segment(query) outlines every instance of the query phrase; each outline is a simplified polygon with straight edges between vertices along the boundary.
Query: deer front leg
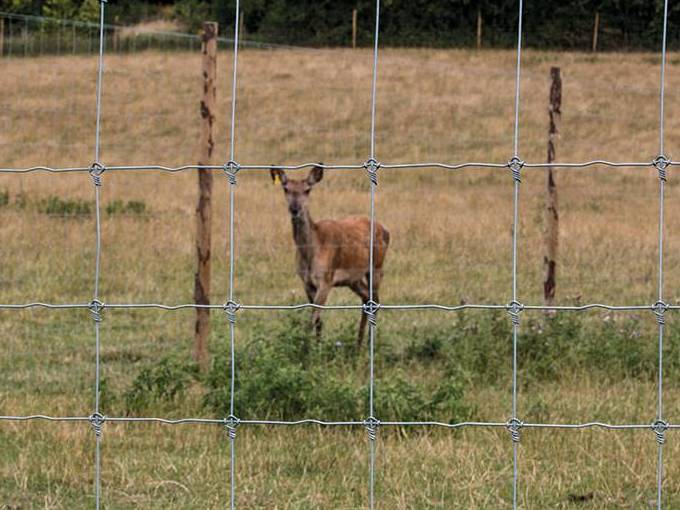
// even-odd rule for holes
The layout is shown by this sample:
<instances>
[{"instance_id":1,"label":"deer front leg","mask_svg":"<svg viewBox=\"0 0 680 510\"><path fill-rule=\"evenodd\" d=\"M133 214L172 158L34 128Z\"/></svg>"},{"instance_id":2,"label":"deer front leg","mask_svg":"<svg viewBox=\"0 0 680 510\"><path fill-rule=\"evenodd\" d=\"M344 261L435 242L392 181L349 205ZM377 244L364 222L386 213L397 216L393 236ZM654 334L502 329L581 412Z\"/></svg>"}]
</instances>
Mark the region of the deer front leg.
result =
<instances>
[{"instance_id":1,"label":"deer front leg","mask_svg":"<svg viewBox=\"0 0 680 510\"><path fill-rule=\"evenodd\" d=\"M362 281L357 281L350 286L352 291L353 291L361 298L362 304L366 304L369 301L368 284ZM364 336L365 336L365 329L367 321L367 316L362 309L358 333L357 342L358 348L361 348Z\"/></svg>"},{"instance_id":2,"label":"deer front leg","mask_svg":"<svg viewBox=\"0 0 680 510\"><path fill-rule=\"evenodd\" d=\"M310 281L308 282L304 282L305 291L308 299L309 304L310 303L314 303L315 298L317 290L316 286Z\"/></svg>"},{"instance_id":3,"label":"deer front leg","mask_svg":"<svg viewBox=\"0 0 680 510\"><path fill-rule=\"evenodd\" d=\"M331 287L330 283L323 281L317 288L316 294L314 297L314 304L323 306L326 303ZM316 333L318 342L321 338L322 326L321 316L320 318L321 310L316 308L312 312L312 323Z\"/></svg>"}]
</instances>

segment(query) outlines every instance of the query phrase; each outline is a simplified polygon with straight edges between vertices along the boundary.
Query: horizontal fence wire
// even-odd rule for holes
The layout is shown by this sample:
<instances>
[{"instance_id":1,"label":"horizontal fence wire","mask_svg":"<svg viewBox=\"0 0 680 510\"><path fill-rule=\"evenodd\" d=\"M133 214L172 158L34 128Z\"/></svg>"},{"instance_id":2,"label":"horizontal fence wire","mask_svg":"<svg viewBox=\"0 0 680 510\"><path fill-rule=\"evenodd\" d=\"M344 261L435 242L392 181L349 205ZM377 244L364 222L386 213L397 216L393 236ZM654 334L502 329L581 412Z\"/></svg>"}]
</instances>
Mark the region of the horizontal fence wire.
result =
<instances>
[{"instance_id":1,"label":"horizontal fence wire","mask_svg":"<svg viewBox=\"0 0 680 510\"><path fill-rule=\"evenodd\" d=\"M95 324L95 391L93 412L90 416L2 415L0 421L20 422L39 421L89 424L95 432L95 505L98 510L101 505L101 461L100 448L104 424L151 423L166 425L203 425L224 427L228 432L230 455L229 464L230 508L236 508L236 429L241 426L280 426L361 427L367 429L369 442L368 485L368 506L372 508L376 505L375 492L376 438L381 427L431 427L455 430L481 428L504 429L509 432L513 447L512 508L519 506L519 448L522 429L571 430L597 429L617 431L651 430L658 444L656 508L662 509L663 451L666 430L680 429L680 424L665 422L663 411L663 347L666 312L679 311L680 306L664 302L663 284L664 248L664 194L668 168L680 165L664 154L664 103L668 0L664 1L662 51L659 100L659 153L654 159L636 162L617 162L601 159L579 162L537 163L525 162L520 159L519 143L523 2L518 0L517 58L515 84L513 146L512 157L505 163L475 162L447 163L440 162L382 163L377 158L375 145L378 59L380 20L380 0L376 0L371 107L370 154L366 162L347 164L302 163L295 165L238 164L235 158L237 68L239 45L239 23L234 23L233 52L231 116L227 163L220 165L195 165L167 166L155 164L135 165L105 165L100 160L100 131L105 35L105 0L100 0L99 42L94 163L79 167L36 166L24 168L0 168L0 174L61 173L90 173L94 187L96 206L96 257L93 299L88 303L0 303L0 311L40 309L59 310L88 310ZM370 236L369 302L363 305L323 305L312 303L276 305L238 303L235 299L234 278L235 268L234 235L235 189L238 172L275 169L300 170L316 166L331 170L365 170L370 181L370 223L375 226L375 202L379 172L386 170L439 168L444 170L493 169L508 171L513 183L512 278L512 298L510 303L468 304L393 304L373 302L374 246L374 228ZM517 238L521 176L522 171L533 169L585 169L597 167L655 169L659 174L658 300L651 304L621 305L597 303L556 306L521 304L517 291ZM211 170L223 172L227 178L229 202L229 283L226 303L213 305L145 303L106 303L100 300L99 289L101 242L99 191L105 175L110 172L141 171L181 172L193 170ZM521 313L526 311L585 312L594 310L621 312L652 312L658 324L658 346L657 413L652 423L609 423L597 421L578 423L535 423L522 421L517 413L518 391L518 373L517 346ZM405 312L425 310L459 312L470 310L503 311L508 313L512 329L512 405L509 419L495 422L473 421L450 423L435 421L382 421L374 415L374 347L377 331L377 310ZM337 310L361 310L369 317L369 402L367 419L351 421L326 421L317 417L295 420L268 420L236 418L234 405L235 365L234 348L237 315L245 311L289 311L302 309ZM224 311L229 321L230 366L227 380L230 390L230 416L221 419L106 416L100 413L100 340L99 327L104 311L154 309L166 311L201 309ZM241 3L236 0L234 20L239 20Z\"/></svg>"},{"instance_id":2,"label":"horizontal fence wire","mask_svg":"<svg viewBox=\"0 0 680 510\"><path fill-rule=\"evenodd\" d=\"M628 162L615 162L604 160L595 160L583 162L573 162L539 163L521 162L521 168L526 169L545 169L549 168L580 169L598 166L617 168L658 168L659 163L658 158L650 161ZM380 170L417 169L426 169L437 168L449 170L476 169L512 169L512 161L506 163L476 162L448 163L433 162L429 163L380 163ZM102 166L101 173L110 172L141 171L156 171L173 173L196 170L207 170L222 171L228 174L230 170L228 164L222 165L197 165L191 164L175 166L149 164L143 165L122 165ZM289 170L299 170L318 167L328 170L366 170L366 163L356 164L340 164L302 163L295 165L271 165L251 164L239 165L237 171L253 170L258 171L268 171L272 169ZM34 166L22 168L0 168L0 173L19 174L39 172L56 173L89 173L93 170L91 166L69 167ZM667 167L680 165L679 161L664 160L663 164Z\"/></svg>"},{"instance_id":3,"label":"horizontal fence wire","mask_svg":"<svg viewBox=\"0 0 680 510\"><path fill-rule=\"evenodd\" d=\"M596 303L579 305L521 305L520 309L528 311L565 311L580 312L592 310L601 310L622 312L629 311L651 311L656 313L658 306L658 302L650 305L613 305ZM407 311L415 311L426 310L460 312L468 310L502 310L509 311L513 309L514 304L466 304L456 305L434 304L387 304L378 304L380 310ZM192 303L173 305L169 305L157 303L115 303L109 304L100 302L96 305L100 312L107 309L112 310L141 309L157 309L167 311L173 311L191 309L207 309L219 311L225 311L229 308L229 304L196 304ZM364 305L323 305L312 303L305 303L286 305L252 305L239 303L236 310L267 311L283 311L311 309L343 311L364 309ZM92 303L55 304L48 303L35 302L22 304L0 304L0 310L30 309L34 308L55 309L92 309ZM675 311L680 310L680 305L663 304L666 311Z\"/></svg>"},{"instance_id":4,"label":"horizontal fence wire","mask_svg":"<svg viewBox=\"0 0 680 510\"><path fill-rule=\"evenodd\" d=\"M648 430L655 431L657 426L656 422L645 424L621 424L595 421L580 423L542 423L522 422L522 428L545 429L589 429L598 428L608 430ZM508 422L469 421L452 423L433 421L380 421L380 427L439 427L449 429L482 428L508 428ZM193 424L229 426L229 419L187 418L171 419L152 417L124 417L106 416L102 419L107 423L156 423L166 425L172 425ZM366 421L328 421L312 418L295 420L273 420L239 419L239 425L256 425L284 426L317 425L325 427L366 427ZM64 416L29 415L25 416L0 416L0 420L15 421L85 422L92 422L92 416ZM665 428L670 429L680 429L680 424L666 423Z\"/></svg>"}]
</instances>

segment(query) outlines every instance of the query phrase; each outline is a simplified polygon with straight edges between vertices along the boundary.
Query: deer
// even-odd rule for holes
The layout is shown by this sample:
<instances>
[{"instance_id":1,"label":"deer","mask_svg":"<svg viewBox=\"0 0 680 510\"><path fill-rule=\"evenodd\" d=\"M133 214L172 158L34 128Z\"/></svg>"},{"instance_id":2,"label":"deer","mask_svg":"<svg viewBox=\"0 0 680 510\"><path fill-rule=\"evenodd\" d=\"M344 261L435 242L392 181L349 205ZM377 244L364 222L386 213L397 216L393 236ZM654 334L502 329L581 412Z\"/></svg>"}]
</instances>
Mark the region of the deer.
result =
<instances>
[{"instance_id":1,"label":"deer","mask_svg":"<svg viewBox=\"0 0 680 510\"><path fill-rule=\"evenodd\" d=\"M371 298L369 287L371 222L368 217L354 216L336 220L330 219L313 221L309 209L310 191L323 179L324 169L320 166L313 166L306 178L300 179L289 178L283 170L276 168L270 170L273 183L280 182L286 199L292 224L293 237L296 247L296 271L303 283L305 292L310 303L324 306L333 287L347 287L360 297L365 306ZM375 303L379 303L378 293L383 277L383 266L390 239L390 233L385 227L376 221L374 225L373 287L372 298ZM316 332L317 340L320 340L322 331L321 310L315 307L312 311L312 327ZM362 311L357 338L358 348L362 345L368 315Z\"/></svg>"}]
</instances>

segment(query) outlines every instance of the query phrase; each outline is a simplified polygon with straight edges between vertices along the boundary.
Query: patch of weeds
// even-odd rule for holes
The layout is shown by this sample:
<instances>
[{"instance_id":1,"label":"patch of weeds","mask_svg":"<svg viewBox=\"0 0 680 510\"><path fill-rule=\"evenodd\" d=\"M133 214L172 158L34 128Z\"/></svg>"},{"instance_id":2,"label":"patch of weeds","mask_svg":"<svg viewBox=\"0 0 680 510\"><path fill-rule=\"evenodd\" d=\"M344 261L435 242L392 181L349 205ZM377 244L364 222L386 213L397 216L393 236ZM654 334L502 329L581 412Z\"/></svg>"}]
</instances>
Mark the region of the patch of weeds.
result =
<instances>
[{"instance_id":1,"label":"patch of weeds","mask_svg":"<svg viewBox=\"0 0 680 510\"><path fill-rule=\"evenodd\" d=\"M443 358L444 340L441 335L427 335L424 340L414 339L407 347L405 354L408 358L414 358L423 361L430 361Z\"/></svg>"},{"instance_id":2,"label":"patch of weeds","mask_svg":"<svg viewBox=\"0 0 680 510\"><path fill-rule=\"evenodd\" d=\"M106 207L106 212L108 216L117 215L142 215L147 211L146 202L133 200L125 202L122 200L115 200L108 203Z\"/></svg>"},{"instance_id":3,"label":"patch of weeds","mask_svg":"<svg viewBox=\"0 0 680 510\"><path fill-rule=\"evenodd\" d=\"M183 398L188 387L198 376L198 368L193 361L170 355L163 358L155 364L143 368L133 382L131 388L123 394L123 398L128 412L140 411L149 408L152 404L160 402L175 402Z\"/></svg>"},{"instance_id":4,"label":"patch of weeds","mask_svg":"<svg viewBox=\"0 0 680 510\"><path fill-rule=\"evenodd\" d=\"M0 207L5 207L9 205L10 201L10 195L8 190L2 190L4 191L0 191Z\"/></svg>"},{"instance_id":5,"label":"patch of weeds","mask_svg":"<svg viewBox=\"0 0 680 510\"><path fill-rule=\"evenodd\" d=\"M354 350L338 348L338 344L344 341L356 346L352 329L342 330L339 337L329 339L330 333L319 344L310 331L307 315L292 314L273 327L256 330L249 346L236 352L235 410L239 416L289 420L313 417L329 420L346 420L364 418L369 401L365 383L364 364L355 361L362 356ZM408 378L400 370L390 370L379 383L379 389L376 393L376 414L382 420L463 420L469 416L470 410L464 403L464 380L456 370L445 370L444 376L434 383ZM219 416L227 416L229 409L229 394L224 375L229 370L229 357L225 354L217 356L205 381L207 389L204 404Z\"/></svg>"},{"instance_id":6,"label":"patch of weeds","mask_svg":"<svg viewBox=\"0 0 680 510\"><path fill-rule=\"evenodd\" d=\"M111 388L107 378L101 377L99 385L99 394L100 406L103 410L108 411L115 408L113 407L118 403L118 398L114 391Z\"/></svg>"},{"instance_id":7,"label":"patch of weeds","mask_svg":"<svg viewBox=\"0 0 680 510\"><path fill-rule=\"evenodd\" d=\"M93 210L93 206L92 202L79 199L65 199L55 196L51 196L47 198L40 200L37 205L38 211L44 214L59 216L86 216L91 214Z\"/></svg>"},{"instance_id":8,"label":"patch of weeds","mask_svg":"<svg viewBox=\"0 0 680 510\"><path fill-rule=\"evenodd\" d=\"M582 328L583 321L574 314L568 314L564 313L526 320L521 329L518 341L520 367L530 375L540 380L557 377L565 365L573 365L570 360L574 343L583 337Z\"/></svg>"},{"instance_id":9,"label":"patch of weeds","mask_svg":"<svg viewBox=\"0 0 680 510\"><path fill-rule=\"evenodd\" d=\"M590 328L589 334L584 338L582 354L584 363L600 370L610 376L615 375L626 377L642 377L646 379L652 378L658 361L655 342L651 342L641 334L641 326L639 317L628 317L620 320L608 314L602 322Z\"/></svg>"}]
</instances>

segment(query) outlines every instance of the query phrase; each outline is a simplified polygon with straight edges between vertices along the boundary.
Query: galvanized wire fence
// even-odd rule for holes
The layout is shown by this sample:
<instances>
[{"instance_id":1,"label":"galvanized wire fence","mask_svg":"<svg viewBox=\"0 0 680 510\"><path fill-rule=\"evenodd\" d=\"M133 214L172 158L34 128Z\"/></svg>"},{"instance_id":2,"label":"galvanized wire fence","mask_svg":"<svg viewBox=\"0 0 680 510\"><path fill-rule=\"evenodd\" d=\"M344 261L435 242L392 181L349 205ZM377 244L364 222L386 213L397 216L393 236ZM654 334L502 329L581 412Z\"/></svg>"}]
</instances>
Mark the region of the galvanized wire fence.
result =
<instances>
[{"instance_id":1,"label":"galvanized wire fence","mask_svg":"<svg viewBox=\"0 0 680 510\"><path fill-rule=\"evenodd\" d=\"M44 16L38 16L0 11L0 58L7 58L64 55L97 54L100 24L92 22ZM140 26L129 26L104 23L104 33L108 52L123 53L133 53L146 50L167 51L192 51L201 47L201 35L194 33L156 29ZM267 48L288 48L289 46L240 38L240 47ZM217 37L219 48L230 48L234 39L226 37Z\"/></svg>"},{"instance_id":2,"label":"galvanized wire fence","mask_svg":"<svg viewBox=\"0 0 680 510\"><path fill-rule=\"evenodd\" d=\"M95 237L96 253L92 300L88 303L61 304L37 302L21 304L0 304L0 309L15 310L34 308L89 310L94 322L95 356L95 389L93 413L89 416L0 416L0 421L90 422L95 434L95 507L101 506L101 448L102 434L106 423L140 423L218 425L226 428L230 447L230 509L237 505L236 468L237 428L252 425L277 426L316 425L326 427L364 427L368 434L367 504L371 508L375 507L376 440L381 427L438 427L446 429L480 428L506 428L513 448L512 508L518 508L520 475L519 452L521 433L524 429L565 429L650 430L658 445L656 507L662 509L663 451L667 430L680 428L680 424L667 423L663 411L663 355L666 312L680 308L664 302L664 195L668 168L680 165L664 153L664 101L668 0L664 2L659 99L659 153L652 161L618 162L602 160L560 163L532 163L523 161L520 156L519 136L523 1L519 0L514 109L513 152L507 163L465 162L455 164L436 162L393 164L381 162L377 157L375 139L380 17L380 0L376 0L371 103L370 154L364 163L318 165L326 169L365 171L370 182L370 243L369 300L363 305L322 305L311 303L292 305L270 305L238 303L234 286L235 261L234 238L235 189L239 171L268 171L272 168L291 170L307 168L318 164L278 165L241 164L236 159L235 144L239 42L239 26L236 22L233 43L233 64L230 133L226 164L220 165L186 165L171 167L152 164L142 165L106 166L100 160L100 128L105 38L105 0L100 0L99 61L97 82L94 162L87 166L63 168L40 166L25 168L0 168L0 173L15 174L38 172L61 173L90 173L94 187L96 211ZM658 264L658 298L653 304L623 306L595 303L578 306L522 305L517 290L517 237L522 170L553 168L575 169L595 166L651 168L657 170L659 183ZM511 262L512 298L509 304L467 304L452 306L444 304L384 304L374 301L373 287L374 267L375 202L380 172L395 169L419 169L424 168L460 170L470 168L490 168L509 172L513 188L513 218ZM224 305L142 303L106 303L100 300L99 288L101 249L100 191L106 174L111 172L144 171L183 172L198 169L211 170L224 173L228 181L229 207L229 284ZM658 325L658 346L657 413L650 423L525 423L517 413L518 393L518 341L521 313L526 310L562 312L581 312L594 309L617 311L650 311ZM434 310L457 312L471 309L508 311L512 333L512 390L509 419L496 422L471 421L455 423L431 421L382 421L375 415L374 398L376 389L374 363L379 311ZM369 322L369 402L365 419L350 421L326 421L317 417L294 421L242 419L235 415L234 398L235 376L235 341L237 317L242 312L262 310L296 310L305 308L332 310L362 310ZM230 369L224 380L230 387L229 416L219 419L186 418L173 420L153 417L114 417L102 415L100 404L100 324L105 310L151 308L169 311L202 308L224 311L229 323ZM237 0L234 20L239 20L240 4Z\"/></svg>"}]
</instances>

